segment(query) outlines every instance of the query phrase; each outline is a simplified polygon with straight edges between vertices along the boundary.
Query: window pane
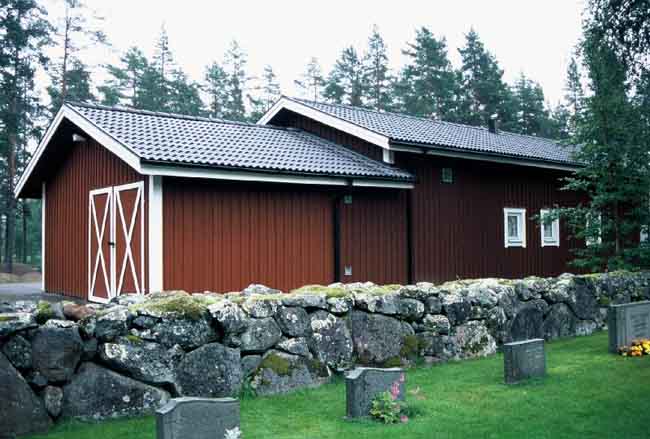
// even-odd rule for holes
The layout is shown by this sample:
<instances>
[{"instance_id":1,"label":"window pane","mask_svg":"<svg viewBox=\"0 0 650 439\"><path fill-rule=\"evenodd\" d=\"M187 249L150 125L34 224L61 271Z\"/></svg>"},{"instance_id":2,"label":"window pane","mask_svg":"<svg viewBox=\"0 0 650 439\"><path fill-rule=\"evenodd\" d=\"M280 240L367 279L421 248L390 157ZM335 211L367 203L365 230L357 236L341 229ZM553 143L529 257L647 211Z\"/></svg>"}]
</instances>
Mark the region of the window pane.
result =
<instances>
[{"instance_id":1,"label":"window pane","mask_svg":"<svg viewBox=\"0 0 650 439\"><path fill-rule=\"evenodd\" d=\"M551 222L546 222L543 224L543 228L544 238L551 239L553 239L553 223Z\"/></svg>"},{"instance_id":2,"label":"window pane","mask_svg":"<svg viewBox=\"0 0 650 439\"><path fill-rule=\"evenodd\" d=\"M508 237L511 238L515 239L519 238L519 227L518 216L516 215L508 215L507 224L508 222Z\"/></svg>"}]
</instances>

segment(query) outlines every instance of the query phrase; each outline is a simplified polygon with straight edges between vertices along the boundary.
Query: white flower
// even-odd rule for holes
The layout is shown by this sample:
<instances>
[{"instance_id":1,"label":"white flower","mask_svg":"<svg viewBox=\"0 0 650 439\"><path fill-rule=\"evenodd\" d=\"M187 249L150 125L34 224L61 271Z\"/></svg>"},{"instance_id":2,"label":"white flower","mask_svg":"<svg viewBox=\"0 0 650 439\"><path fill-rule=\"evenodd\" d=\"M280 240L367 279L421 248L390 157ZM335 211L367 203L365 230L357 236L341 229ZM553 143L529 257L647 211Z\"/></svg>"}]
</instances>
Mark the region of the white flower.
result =
<instances>
[{"instance_id":1,"label":"white flower","mask_svg":"<svg viewBox=\"0 0 650 439\"><path fill-rule=\"evenodd\" d=\"M227 430L226 431L224 437L224 439L240 439L242 436L239 427L235 427L235 428Z\"/></svg>"}]
</instances>

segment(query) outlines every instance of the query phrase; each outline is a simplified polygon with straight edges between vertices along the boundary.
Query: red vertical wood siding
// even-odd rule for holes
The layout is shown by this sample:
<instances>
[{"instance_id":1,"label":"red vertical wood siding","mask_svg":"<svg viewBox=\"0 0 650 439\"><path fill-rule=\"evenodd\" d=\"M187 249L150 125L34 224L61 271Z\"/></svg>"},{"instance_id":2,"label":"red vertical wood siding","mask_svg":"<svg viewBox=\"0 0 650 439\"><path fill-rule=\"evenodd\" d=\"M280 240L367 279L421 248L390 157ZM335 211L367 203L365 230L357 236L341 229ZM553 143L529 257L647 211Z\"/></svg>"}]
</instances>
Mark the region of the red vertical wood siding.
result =
<instances>
[{"instance_id":1,"label":"red vertical wood siding","mask_svg":"<svg viewBox=\"0 0 650 439\"><path fill-rule=\"evenodd\" d=\"M562 185L559 179L568 174L547 169L409 154L398 154L396 164L416 174L417 182L411 193L412 268L414 281L444 281L458 278L499 277L513 278L531 275L549 276L576 270L567 264L573 258L569 250L576 247L576 242L567 240L567 228L561 223L560 247L541 247L540 225L530 218L540 213L540 209L559 206L575 205L578 201L577 194L558 190ZM504 247L504 212L505 207L526 208L526 248ZM441 183L441 170L445 166L453 169L453 184Z\"/></svg>"},{"instance_id":2,"label":"red vertical wood siding","mask_svg":"<svg viewBox=\"0 0 650 439\"><path fill-rule=\"evenodd\" d=\"M370 281L380 284L407 283L408 281L407 204L408 191L377 188L353 192L351 205L344 203L343 199L339 202L340 234L340 244L339 271L341 280L345 282ZM346 265L352 267L352 276L346 276L344 269Z\"/></svg>"},{"instance_id":3,"label":"red vertical wood siding","mask_svg":"<svg viewBox=\"0 0 650 439\"><path fill-rule=\"evenodd\" d=\"M345 147L380 161L382 160L382 150L375 145L336 129L288 110L282 110L273 120L274 125L298 128Z\"/></svg>"},{"instance_id":4,"label":"red vertical wood siding","mask_svg":"<svg viewBox=\"0 0 650 439\"><path fill-rule=\"evenodd\" d=\"M240 290L252 283L260 283L286 291L310 283L328 284L334 280L333 204L334 192L304 185L253 184L165 178L163 183L164 289L182 289L192 292L212 291L223 292Z\"/></svg>"},{"instance_id":5,"label":"red vertical wood siding","mask_svg":"<svg viewBox=\"0 0 650 439\"><path fill-rule=\"evenodd\" d=\"M140 181L145 179L121 160L93 140L73 144L49 145L53 151L60 151L65 157L58 157L59 164L50 176L46 178L45 245L45 287L48 292L63 294L83 298L87 298L88 288L88 246L89 232L88 215L90 190ZM147 214L145 208L145 246L147 246ZM145 251L145 287L146 289L147 256ZM147 180L143 194L147 194ZM59 137L56 142L62 142Z\"/></svg>"}]
</instances>

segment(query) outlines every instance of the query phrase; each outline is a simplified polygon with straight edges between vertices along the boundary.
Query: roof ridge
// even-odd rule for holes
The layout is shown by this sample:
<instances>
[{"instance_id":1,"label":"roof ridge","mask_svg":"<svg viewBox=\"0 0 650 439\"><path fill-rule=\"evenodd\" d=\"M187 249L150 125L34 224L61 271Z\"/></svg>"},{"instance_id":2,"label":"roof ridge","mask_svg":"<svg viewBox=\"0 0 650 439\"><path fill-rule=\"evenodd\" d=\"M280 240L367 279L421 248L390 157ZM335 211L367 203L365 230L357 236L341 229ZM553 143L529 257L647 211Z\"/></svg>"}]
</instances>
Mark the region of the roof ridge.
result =
<instances>
[{"instance_id":1,"label":"roof ridge","mask_svg":"<svg viewBox=\"0 0 650 439\"><path fill-rule=\"evenodd\" d=\"M338 103L322 102L307 99L284 96L300 103L310 104L327 105L336 107L340 107L383 115L389 115L413 119L426 122L443 124L484 131L489 131L487 127L464 124L456 122L452 122L441 120L430 119L425 117L390 111L380 110L347 104ZM527 137L541 140L545 140L555 144L561 144L556 140L545 137L527 134L516 133L504 130L499 130L499 133L516 136Z\"/></svg>"},{"instance_id":2,"label":"roof ridge","mask_svg":"<svg viewBox=\"0 0 650 439\"><path fill-rule=\"evenodd\" d=\"M68 105L74 107L81 107L109 111L116 111L128 113L176 119L215 123L261 128L289 131L289 128L271 125L259 125L255 123L239 121L235 121L227 119L188 115L177 113L146 110L119 105L115 106L109 106L100 104L70 101L65 101L64 105Z\"/></svg>"}]
</instances>

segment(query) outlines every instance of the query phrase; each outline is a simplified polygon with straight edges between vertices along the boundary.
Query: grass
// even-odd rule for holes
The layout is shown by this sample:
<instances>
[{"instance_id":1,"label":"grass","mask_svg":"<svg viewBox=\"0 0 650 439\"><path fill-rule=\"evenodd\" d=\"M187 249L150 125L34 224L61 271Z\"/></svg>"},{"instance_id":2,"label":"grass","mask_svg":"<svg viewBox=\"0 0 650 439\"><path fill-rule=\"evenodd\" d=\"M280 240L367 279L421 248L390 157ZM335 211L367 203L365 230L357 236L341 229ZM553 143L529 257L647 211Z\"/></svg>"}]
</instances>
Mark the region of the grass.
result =
<instances>
[{"instance_id":1,"label":"grass","mask_svg":"<svg viewBox=\"0 0 650 439\"><path fill-rule=\"evenodd\" d=\"M241 403L242 429L244 439L265 438L298 439L339 438L523 438L646 438L650 436L650 425L647 421L650 407L650 357L624 358L607 353L607 333L592 336L559 341L547 344L548 377L515 386L503 385L503 357L499 355L488 358L413 370L407 374L407 389L419 389L418 395L409 395L409 399L423 414L406 424L386 426L370 421L350 423L343 420L345 409L345 389L342 379L320 388L282 396L243 399ZM153 416L94 424L70 423L58 426L47 436L36 436L32 438L155 439L155 421Z\"/></svg>"}]
</instances>

